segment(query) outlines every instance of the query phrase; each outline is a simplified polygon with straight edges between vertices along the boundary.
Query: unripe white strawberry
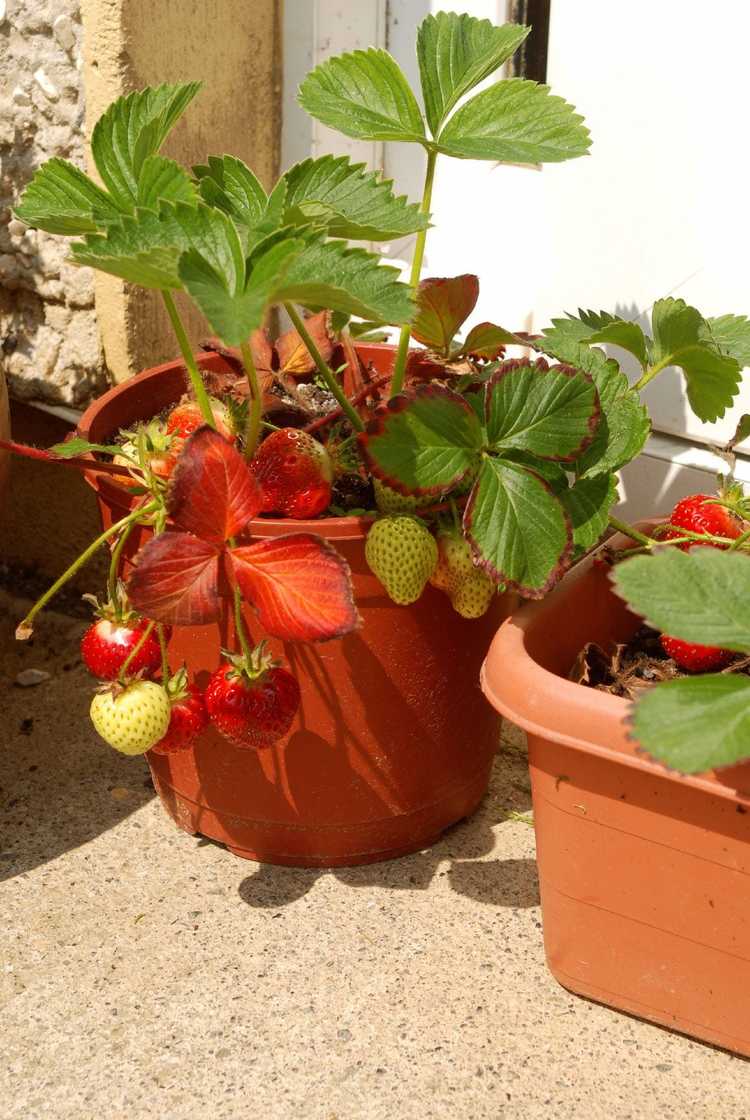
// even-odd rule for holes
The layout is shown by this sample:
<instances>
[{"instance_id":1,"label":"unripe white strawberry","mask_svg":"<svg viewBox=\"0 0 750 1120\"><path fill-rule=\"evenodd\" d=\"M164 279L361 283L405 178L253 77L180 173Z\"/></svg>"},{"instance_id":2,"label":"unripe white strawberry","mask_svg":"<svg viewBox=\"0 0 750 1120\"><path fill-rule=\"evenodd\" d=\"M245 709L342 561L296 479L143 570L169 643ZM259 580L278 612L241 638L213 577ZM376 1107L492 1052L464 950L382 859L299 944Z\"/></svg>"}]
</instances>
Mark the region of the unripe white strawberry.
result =
<instances>
[{"instance_id":1,"label":"unripe white strawberry","mask_svg":"<svg viewBox=\"0 0 750 1120\"><path fill-rule=\"evenodd\" d=\"M480 569L474 568L473 572L462 580L451 596L451 603L456 612L466 619L475 619L484 615L489 607L495 592L495 585Z\"/></svg>"},{"instance_id":2,"label":"unripe white strawberry","mask_svg":"<svg viewBox=\"0 0 750 1120\"><path fill-rule=\"evenodd\" d=\"M438 534L437 540L438 550L438 563L429 583L450 595L454 594L462 582L477 571L473 563L470 545L458 530L444 530Z\"/></svg>"},{"instance_id":3,"label":"unripe white strawberry","mask_svg":"<svg viewBox=\"0 0 750 1120\"><path fill-rule=\"evenodd\" d=\"M373 572L381 582L391 599L400 604L405 605L416 601L420 596L437 563L437 547L434 537L419 519L403 514L381 518L375 522L368 533L365 548L367 562Z\"/></svg>"},{"instance_id":4,"label":"unripe white strawberry","mask_svg":"<svg viewBox=\"0 0 750 1120\"><path fill-rule=\"evenodd\" d=\"M393 489L378 479L373 479L373 485L376 505L379 511L386 514L401 513L408 513L437 503L441 499L433 495L424 496L404 495Z\"/></svg>"},{"instance_id":5,"label":"unripe white strawberry","mask_svg":"<svg viewBox=\"0 0 750 1120\"><path fill-rule=\"evenodd\" d=\"M169 727L171 710L169 699L165 690L161 685L151 681L137 680L124 687L115 684L96 694L91 704L90 715L95 728L101 737L115 749L127 755L136 755L144 753L162 739Z\"/></svg>"}]
</instances>

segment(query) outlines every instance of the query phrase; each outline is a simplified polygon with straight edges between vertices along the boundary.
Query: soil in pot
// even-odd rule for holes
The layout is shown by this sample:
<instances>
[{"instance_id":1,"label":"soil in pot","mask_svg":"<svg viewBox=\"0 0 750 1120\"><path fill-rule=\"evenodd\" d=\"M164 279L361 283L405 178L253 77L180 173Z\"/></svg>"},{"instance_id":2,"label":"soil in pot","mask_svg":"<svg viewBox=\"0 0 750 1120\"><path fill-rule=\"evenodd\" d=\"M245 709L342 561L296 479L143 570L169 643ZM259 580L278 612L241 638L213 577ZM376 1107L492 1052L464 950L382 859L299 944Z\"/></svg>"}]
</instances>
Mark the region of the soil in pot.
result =
<instances>
[{"instance_id":1,"label":"soil in pot","mask_svg":"<svg viewBox=\"0 0 750 1120\"><path fill-rule=\"evenodd\" d=\"M307 866L333 866L377 861L429 846L451 824L473 811L486 791L499 734L499 720L481 696L478 679L483 652L509 604L500 598L482 619L470 621L457 616L446 596L430 587L412 607L397 607L365 564L364 542L369 522L355 517L333 517L307 521L259 519L251 526L253 536L276 536L298 531L322 534L340 550L351 566L362 628L341 640L313 646L270 643L299 679L303 701L287 743L261 752L241 751L209 729L192 749L177 754L148 756L154 781L165 807L179 826L223 842L236 854L274 863ZM89 409L80 426L81 435L98 442L177 401L186 388L184 368L177 361L146 372L109 392ZM220 647L233 641L231 632L207 626L174 631L169 653L174 666L184 660L201 684L218 663ZM106 527L130 509L130 496L108 476L91 474ZM390 347L367 347L361 349L364 360L387 372L394 355ZM226 361L216 353L201 356L202 368L215 376L227 371ZM255 642L264 636L254 615L247 618ZM129 543L130 557L146 538L143 529Z\"/></svg>"},{"instance_id":2,"label":"soil in pot","mask_svg":"<svg viewBox=\"0 0 750 1120\"><path fill-rule=\"evenodd\" d=\"M546 953L549 967L559 982L572 991L743 1054L750 1055L750 1015L746 995L750 979L750 784L747 765L723 773L683 777L647 759L627 735L628 700L567 680L579 652L591 641L605 650L628 644L641 625L612 591L606 572L587 560L542 603L524 607L498 631L482 671L483 688L496 709L527 731Z\"/></svg>"}]
</instances>

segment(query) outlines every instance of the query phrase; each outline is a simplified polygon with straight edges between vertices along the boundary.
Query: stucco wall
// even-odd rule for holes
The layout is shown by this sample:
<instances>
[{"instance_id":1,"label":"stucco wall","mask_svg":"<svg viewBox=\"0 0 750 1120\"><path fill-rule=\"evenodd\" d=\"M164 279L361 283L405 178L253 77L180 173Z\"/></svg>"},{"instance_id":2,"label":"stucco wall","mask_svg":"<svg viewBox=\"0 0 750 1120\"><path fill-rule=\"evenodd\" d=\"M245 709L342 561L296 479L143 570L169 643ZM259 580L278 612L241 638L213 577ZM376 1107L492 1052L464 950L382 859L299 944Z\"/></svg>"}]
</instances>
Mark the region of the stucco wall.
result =
<instances>
[{"instance_id":1,"label":"stucco wall","mask_svg":"<svg viewBox=\"0 0 750 1120\"><path fill-rule=\"evenodd\" d=\"M189 165L225 151L241 156L268 185L277 171L280 127L279 0L114 0L0 0L0 356L13 396L79 405L103 388L109 379L119 380L176 354L177 348L157 294L135 291L115 280L66 265L66 240L30 230L11 217L10 207L39 164L55 154L87 167L86 135L102 111L116 97L146 84L201 78L206 84L165 146L165 153ZM187 312L188 330L195 342L207 331L197 315Z\"/></svg>"},{"instance_id":2,"label":"stucco wall","mask_svg":"<svg viewBox=\"0 0 750 1120\"><path fill-rule=\"evenodd\" d=\"M105 367L94 307L94 278L90 269L76 269L65 263L66 242L40 231L31 231L12 217L10 208L38 165L55 154L85 167L84 106L80 15L77 0L0 0L0 309L0 336L4 366L12 394L20 398L39 398L77 405L105 385Z\"/></svg>"}]
</instances>

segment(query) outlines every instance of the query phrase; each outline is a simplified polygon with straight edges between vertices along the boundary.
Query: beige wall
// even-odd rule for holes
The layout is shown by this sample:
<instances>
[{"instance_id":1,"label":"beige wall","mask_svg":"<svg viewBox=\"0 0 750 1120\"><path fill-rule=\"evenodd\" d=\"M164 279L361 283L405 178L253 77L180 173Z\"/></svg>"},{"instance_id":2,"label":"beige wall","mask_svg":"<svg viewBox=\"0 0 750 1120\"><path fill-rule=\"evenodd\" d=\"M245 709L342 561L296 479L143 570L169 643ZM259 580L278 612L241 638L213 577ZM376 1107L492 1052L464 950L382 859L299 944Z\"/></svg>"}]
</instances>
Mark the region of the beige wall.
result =
<instances>
[{"instance_id":1,"label":"beige wall","mask_svg":"<svg viewBox=\"0 0 750 1120\"><path fill-rule=\"evenodd\" d=\"M165 81L201 79L206 83L165 146L164 153L188 165L204 161L208 154L234 153L251 165L266 186L277 174L280 133L280 83L279 0L127 0L81 0L84 35L84 80L88 129L115 97L140 87ZM158 294L132 290L114 278L96 276L96 306L107 364L115 380L121 380L145 367L175 356L178 350ZM197 313L186 313L190 336L196 341L209 332Z\"/></svg>"}]
</instances>

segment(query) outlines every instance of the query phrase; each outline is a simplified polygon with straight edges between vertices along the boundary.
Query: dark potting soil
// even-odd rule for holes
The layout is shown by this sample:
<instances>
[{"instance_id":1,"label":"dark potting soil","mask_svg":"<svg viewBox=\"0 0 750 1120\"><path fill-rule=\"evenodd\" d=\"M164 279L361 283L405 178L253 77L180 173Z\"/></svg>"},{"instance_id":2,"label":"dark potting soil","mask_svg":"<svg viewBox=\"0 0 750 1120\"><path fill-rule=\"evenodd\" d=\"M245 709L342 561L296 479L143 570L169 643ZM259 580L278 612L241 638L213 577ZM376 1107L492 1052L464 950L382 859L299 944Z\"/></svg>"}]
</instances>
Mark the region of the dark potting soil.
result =
<instances>
[{"instance_id":1,"label":"dark potting soil","mask_svg":"<svg viewBox=\"0 0 750 1120\"><path fill-rule=\"evenodd\" d=\"M634 700L646 690L663 681L696 675L685 672L662 650L658 631L643 625L628 643L618 644L609 652L595 643L588 643L579 654L569 676L574 682L621 697ZM750 675L750 658L738 653L736 657L721 673Z\"/></svg>"}]
</instances>

